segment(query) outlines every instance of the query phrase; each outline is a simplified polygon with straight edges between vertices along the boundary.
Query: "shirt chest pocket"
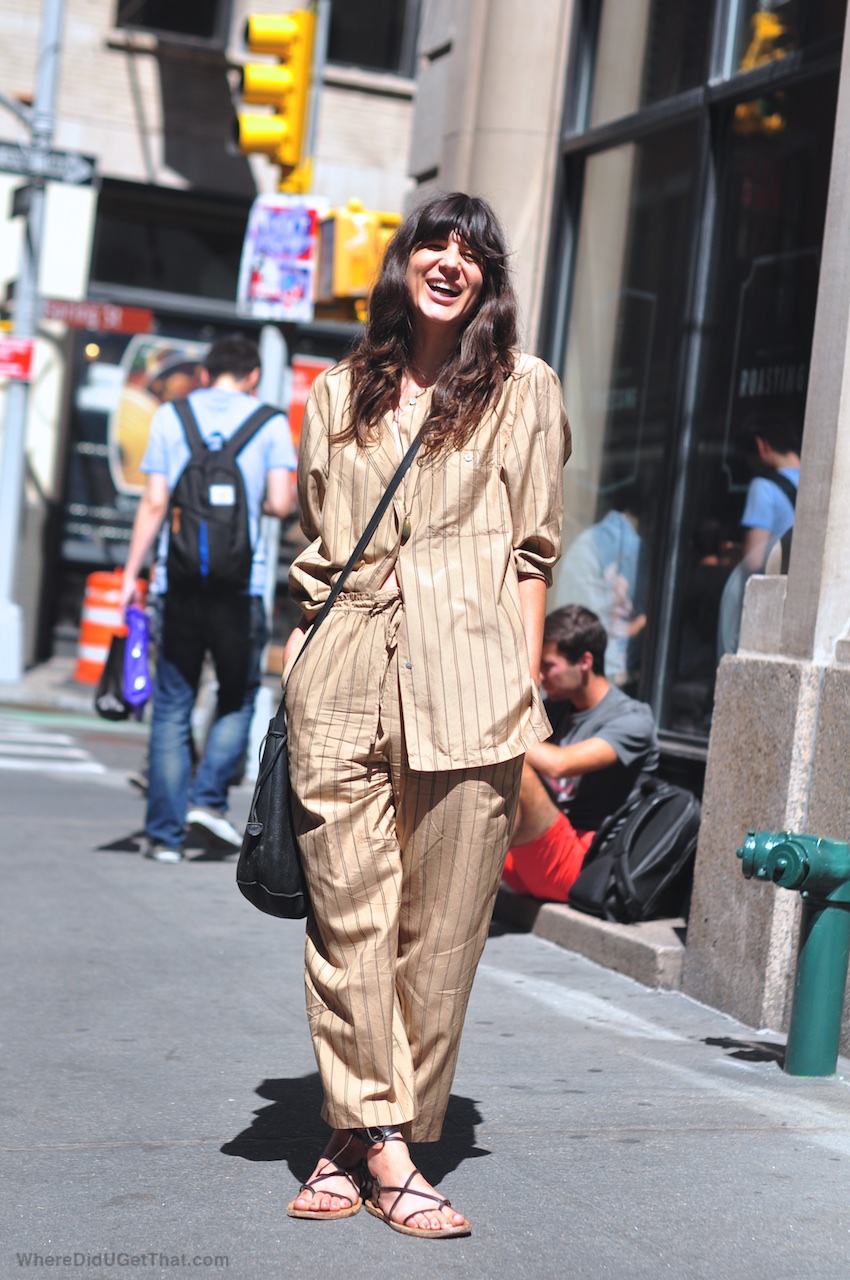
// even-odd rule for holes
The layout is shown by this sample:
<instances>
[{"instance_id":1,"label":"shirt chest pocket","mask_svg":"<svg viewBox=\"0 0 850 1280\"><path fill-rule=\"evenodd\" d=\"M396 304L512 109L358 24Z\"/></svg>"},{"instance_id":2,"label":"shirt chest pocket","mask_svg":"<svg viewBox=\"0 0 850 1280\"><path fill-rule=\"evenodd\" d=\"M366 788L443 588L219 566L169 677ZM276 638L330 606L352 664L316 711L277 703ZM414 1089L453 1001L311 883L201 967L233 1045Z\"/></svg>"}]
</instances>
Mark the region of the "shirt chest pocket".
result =
<instances>
[{"instance_id":1,"label":"shirt chest pocket","mask_svg":"<svg viewBox=\"0 0 850 1280\"><path fill-rule=\"evenodd\" d=\"M437 459L434 464L424 469L421 491L424 500L428 530L432 533L450 531L456 536L473 535L502 528L503 522L499 474L491 458L483 450L465 447Z\"/></svg>"}]
</instances>

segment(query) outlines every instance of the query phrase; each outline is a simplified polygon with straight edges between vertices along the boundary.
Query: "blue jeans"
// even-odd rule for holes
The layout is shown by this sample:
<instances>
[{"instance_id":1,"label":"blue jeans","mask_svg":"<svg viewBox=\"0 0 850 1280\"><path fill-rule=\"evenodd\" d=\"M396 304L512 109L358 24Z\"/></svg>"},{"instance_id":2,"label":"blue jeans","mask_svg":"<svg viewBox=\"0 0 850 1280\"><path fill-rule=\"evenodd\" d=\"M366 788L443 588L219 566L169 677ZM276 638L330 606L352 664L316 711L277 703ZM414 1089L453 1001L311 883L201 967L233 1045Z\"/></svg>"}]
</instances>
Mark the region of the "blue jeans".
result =
<instances>
[{"instance_id":1,"label":"blue jeans","mask_svg":"<svg viewBox=\"0 0 850 1280\"><path fill-rule=\"evenodd\" d=\"M260 677L260 659L268 634L262 597L210 597L167 594L164 601L161 639L154 682L149 761L148 801L145 828L147 836L171 848L183 848L186 808L195 805L226 813L229 787L244 756ZM219 686L216 715L193 781L192 776L191 719L205 653L211 653Z\"/></svg>"}]
</instances>

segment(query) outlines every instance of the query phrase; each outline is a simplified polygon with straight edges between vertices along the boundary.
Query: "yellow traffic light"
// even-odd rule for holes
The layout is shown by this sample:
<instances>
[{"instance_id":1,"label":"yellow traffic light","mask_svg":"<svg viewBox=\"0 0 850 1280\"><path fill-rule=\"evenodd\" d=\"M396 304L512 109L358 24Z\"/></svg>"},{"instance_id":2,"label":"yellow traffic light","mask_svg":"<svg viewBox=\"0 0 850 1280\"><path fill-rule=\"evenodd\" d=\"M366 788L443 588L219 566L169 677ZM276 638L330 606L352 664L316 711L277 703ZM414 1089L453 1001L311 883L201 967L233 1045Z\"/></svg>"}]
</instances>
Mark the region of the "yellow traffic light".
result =
<instances>
[{"instance_id":1,"label":"yellow traffic light","mask_svg":"<svg viewBox=\"0 0 850 1280\"><path fill-rule=\"evenodd\" d=\"M241 97L246 104L269 104L275 109L269 114L239 113L236 123L236 139L242 152L267 154L289 175L302 164L308 114L316 17L312 11L304 9L281 15L251 15L246 21L244 41L251 52L274 54L280 59L280 65L250 63L243 66L241 76Z\"/></svg>"},{"instance_id":2,"label":"yellow traffic light","mask_svg":"<svg viewBox=\"0 0 850 1280\"><path fill-rule=\"evenodd\" d=\"M365 298L378 275L386 245L403 219L399 214L364 209L360 201L351 199L344 208L333 211L320 225L317 302L327 302L341 298Z\"/></svg>"},{"instance_id":3,"label":"yellow traffic light","mask_svg":"<svg viewBox=\"0 0 850 1280\"><path fill-rule=\"evenodd\" d=\"M751 38L738 69L745 72L772 61L787 56L792 50L788 31L779 16L769 11L760 11L751 16ZM785 100L785 94L779 92L735 105L733 125L734 132L744 136L758 134L774 135L785 131L787 122L780 108Z\"/></svg>"}]
</instances>

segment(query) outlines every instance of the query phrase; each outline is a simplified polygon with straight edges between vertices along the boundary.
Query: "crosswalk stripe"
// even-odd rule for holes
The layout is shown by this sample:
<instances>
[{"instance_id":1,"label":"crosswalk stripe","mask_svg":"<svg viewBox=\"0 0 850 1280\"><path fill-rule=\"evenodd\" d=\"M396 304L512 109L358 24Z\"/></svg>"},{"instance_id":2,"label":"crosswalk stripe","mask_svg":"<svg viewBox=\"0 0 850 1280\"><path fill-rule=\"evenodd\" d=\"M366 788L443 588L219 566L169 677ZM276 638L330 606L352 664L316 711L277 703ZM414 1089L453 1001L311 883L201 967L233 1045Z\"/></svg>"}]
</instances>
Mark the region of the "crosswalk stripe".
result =
<instances>
[{"instance_id":1,"label":"crosswalk stripe","mask_svg":"<svg viewBox=\"0 0 850 1280\"><path fill-rule=\"evenodd\" d=\"M0 735L7 735L30 744L58 746L73 746L75 742L74 738L67 734L58 734L30 732L28 728L25 732L19 732L16 728L10 729L4 722L0 720Z\"/></svg>"},{"instance_id":2,"label":"crosswalk stripe","mask_svg":"<svg viewBox=\"0 0 850 1280\"><path fill-rule=\"evenodd\" d=\"M38 771L71 774L102 775L107 772L106 767L100 763L69 734L39 732L35 726L7 717L0 716L0 771Z\"/></svg>"},{"instance_id":3,"label":"crosswalk stripe","mask_svg":"<svg viewBox=\"0 0 850 1280\"><path fill-rule=\"evenodd\" d=\"M32 744L28 741L24 743L12 743L4 742L0 737L0 755L4 756L46 759L79 760L90 759L90 753L79 747L67 746L54 747L38 744Z\"/></svg>"},{"instance_id":4,"label":"crosswalk stripe","mask_svg":"<svg viewBox=\"0 0 850 1280\"><path fill-rule=\"evenodd\" d=\"M75 773L93 775L101 775L106 773L106 767L94 760L75 761L50 760L39 762L39 769L48 772ZM0 771L18 771L31 770L35 767L32 761L0 756Z\"/></svg>"}]
</instances>

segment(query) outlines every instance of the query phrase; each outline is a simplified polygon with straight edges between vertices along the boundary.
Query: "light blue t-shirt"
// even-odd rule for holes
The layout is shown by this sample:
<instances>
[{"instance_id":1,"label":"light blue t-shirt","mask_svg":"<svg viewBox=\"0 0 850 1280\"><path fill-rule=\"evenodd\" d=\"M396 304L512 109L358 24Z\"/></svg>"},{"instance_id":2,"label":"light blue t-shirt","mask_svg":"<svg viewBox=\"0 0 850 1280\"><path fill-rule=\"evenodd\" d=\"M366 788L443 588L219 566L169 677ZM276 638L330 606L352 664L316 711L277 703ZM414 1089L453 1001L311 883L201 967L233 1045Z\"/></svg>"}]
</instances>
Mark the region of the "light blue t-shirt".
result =
<instances>
[{"instance_id":1,"label":"light blue t-shirt","mask_svg":"<svg viewBox=\"0 0 850 1280\"><path fill-rule=\"evenodd\" d=\"M781 538L794 524L795 510L790 500L779 486L766 477L756 477L750 483L748 487L744 511L740 521L741 527L748 528L769 529L773 538ZM797 487L799 482L799 468L795 467L780 468L779 473L787 478Z\"/></svg>"},{"instance_id":2,"label":"light blue t-shirt","mask_svg":"<svg viewBox=\"0 0 850 1280\"><path fill-rule=\"evenodd\" d=\"M274 469L296 470L297 462L285 416L281 413L268 420L242 450L236 461L244 480L253 555L249 594L262 596L265 584L265 547L259 536L260 519L267 471ZM198 424L201 435L208 447L216 447L216 436L223 442L229 440L261 403L253 396L215 387L196 390L189 395L189 402ZM191 456L182 425L172 405L166 402L157 409L151 422L149 441L140 469L146 474L165 475L170 493ZM168 521L161 532L154 578L154 591L162 594L167 588L165 565L168 546Z\"/></svg>"}]
</instances>

